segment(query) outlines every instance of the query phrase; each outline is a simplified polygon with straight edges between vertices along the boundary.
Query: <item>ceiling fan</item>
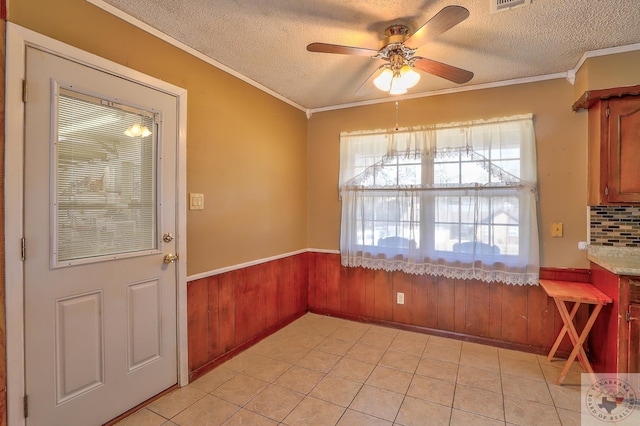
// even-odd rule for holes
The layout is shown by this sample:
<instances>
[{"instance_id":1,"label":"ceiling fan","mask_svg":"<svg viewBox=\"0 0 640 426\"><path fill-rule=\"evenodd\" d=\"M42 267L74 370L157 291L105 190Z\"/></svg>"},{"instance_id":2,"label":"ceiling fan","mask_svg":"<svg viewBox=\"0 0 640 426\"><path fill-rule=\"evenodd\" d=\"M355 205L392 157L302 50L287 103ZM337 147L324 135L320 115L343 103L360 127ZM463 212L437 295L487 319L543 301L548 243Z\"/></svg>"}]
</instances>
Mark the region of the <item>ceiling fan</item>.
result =
<instances>
[{"instance_id":1,"label":"ceiling fan","mask_svg":"<svg viewBox=\"0 0 640 426\"><path fill-rule=\"evenodd\" d=\"M381 40L378 50L369 48L347 46L316 42L308 45L307 50L311 52L366 56L376 59L381 59L386 62L376 69L366 81L357 89L356 94L370 80L375 76L374 83L380 90L387 91L392 95L406 93L407 89L416 85L421 76L413 68L429 73L459 84L467 83L473 76L472 72L420 56L414 56L420 46L468 18L469 12L466 8L454 5L445 7L441 10L412 34L407 26L401 24L389 26L385 32L385 37Z\"/></svg>"}]
</instances>

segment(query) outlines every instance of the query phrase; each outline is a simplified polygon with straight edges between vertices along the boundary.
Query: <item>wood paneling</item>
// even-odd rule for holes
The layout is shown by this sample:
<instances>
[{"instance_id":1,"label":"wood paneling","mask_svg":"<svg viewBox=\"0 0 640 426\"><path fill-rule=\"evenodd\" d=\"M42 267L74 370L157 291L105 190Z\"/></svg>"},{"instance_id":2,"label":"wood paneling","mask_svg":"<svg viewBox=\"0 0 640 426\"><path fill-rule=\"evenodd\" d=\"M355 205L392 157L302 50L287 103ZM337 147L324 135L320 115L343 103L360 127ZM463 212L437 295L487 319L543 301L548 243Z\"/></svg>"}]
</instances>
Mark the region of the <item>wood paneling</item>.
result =
<instances>
[{"instance_id":1,"label":"wood paneling","mask_svg":"<svg viewBox=\"0 0 640 426\"><path fill-rule=\"evenodd\" d=\"M194 379L238 351L254 343L308 311L309 254L306 253L189 282L187 287L189 365L190 377ZM320 270L326 270L326 259L322 259L320 263L324 265ZM326 284L321 292L321 296L326 299ZM333 287L338 288L334 282Z\"/></svg>"},{"instance_id":2,"label":"wood paneling","mask_svg":"<svg viewBox=\"0 0 640 426\"><path fill-rule=\"evenodd\" d=\"M188 321L189 367L192 378L198 377L209 369L310 310L352 319L406 327L411 329L456 337L542 353L549 349L563 324L553 302L539 286L516 286L472 280L458 280L432 276L343 267L338 254L316 252L297 255L190 282L188 286ZM541 278L572 281L590 282L589 270L553 268L540 270ZM578 327L585 323L589 311L581 309L577 316ZM405 302L402 306L396 303L397 292L404 293ZM560 348L561 353L569 351L571 346L567 339Z\"/></svg>"},{"instance_id":3,"label":"wood paneling","mask_svg":"<svg viewBox=\"0 0 640 426\"><path fill-rule=\"evenodd\" d=\"M423 275L411 275L399 272L340 267L340 255L315 253L310 272L309 290L314 296L309 298L309 309L314 312L334 315L359 320L401 326L463 338L479 340L504 346L544 353L549 350L562 326L562 322L553 302L539 286L524 286L490 283L474 280L460 280ZM541 270L540 278L585 282L590 282L589 270L550 268ZM585 322L589 311L581 308L576 317L579 329ZM560 348L560 353L567 353L572 347L566 338ZM405 305L396 304L397 292L405 293ZM339 279L338 289L334 279Z\"/></svg>"}]
</instances>

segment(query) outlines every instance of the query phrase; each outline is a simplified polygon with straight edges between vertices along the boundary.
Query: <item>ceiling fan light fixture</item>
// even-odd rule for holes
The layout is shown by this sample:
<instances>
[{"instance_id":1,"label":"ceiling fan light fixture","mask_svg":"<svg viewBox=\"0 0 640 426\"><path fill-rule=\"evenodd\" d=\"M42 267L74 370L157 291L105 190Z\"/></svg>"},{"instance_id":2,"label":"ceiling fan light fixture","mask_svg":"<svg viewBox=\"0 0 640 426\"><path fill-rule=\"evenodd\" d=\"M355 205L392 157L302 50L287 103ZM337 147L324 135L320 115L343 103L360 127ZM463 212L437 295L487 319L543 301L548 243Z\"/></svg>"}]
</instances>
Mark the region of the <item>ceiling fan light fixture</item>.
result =
<instances>
[{"instance_id":1,"label":"ceiling fan light fixture","mask_svg":"<svg viewBox=\"0 0 640 426\"><path fill-rule=\"evenodd\" d=\"M399 72L394 75L392 80L391 81L391 86L389 92L390 95L398 95L407 93L407 88Z\"/></svg>"},{"instance_id":2,"label":"ceiling fan light fixture","mask_svg":"<svg viewBox=\"0 0 640 426\"><path fill-rule=\"evenodd\" d=\"M420 79L420 74L413 70L411 66L407 65L403 65L400 71L400 77L404 84L407 89L414 87L418 83Z\"/></svg>"},{"instance_id":3,"label":"ceiling fan light fixture","mask_svg":"<svg viewBox=\"0 0 640 426\"><path fill-rule=\"evenodd\" d=\"M388 91L391 89L392 81L394 75L393 71L389 68L385 68L374 80L374 84L379 90L384 91Z\"/></svg>"}]
</instances>

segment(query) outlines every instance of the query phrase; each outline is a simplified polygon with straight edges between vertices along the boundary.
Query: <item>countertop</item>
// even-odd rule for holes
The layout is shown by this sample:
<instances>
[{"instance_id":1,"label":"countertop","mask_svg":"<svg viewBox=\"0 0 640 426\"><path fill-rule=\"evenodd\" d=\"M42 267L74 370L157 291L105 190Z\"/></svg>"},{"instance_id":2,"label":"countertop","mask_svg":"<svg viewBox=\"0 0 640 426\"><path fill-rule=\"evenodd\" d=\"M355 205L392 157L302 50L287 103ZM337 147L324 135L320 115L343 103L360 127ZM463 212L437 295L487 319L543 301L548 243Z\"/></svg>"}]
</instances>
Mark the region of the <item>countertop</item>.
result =
<instances>
[{"instance_id":1,"label":"countertop","mask_svg":"<svg viewBox=\"0 0 640 426\"><path fill-rule=\"evenodd\" d=\"M597 264L607 270L618 275L636 276L640 276L640 247L619 247L599 246L589 245L587 253L587 259Z\"/></svg>"}]
</instances>

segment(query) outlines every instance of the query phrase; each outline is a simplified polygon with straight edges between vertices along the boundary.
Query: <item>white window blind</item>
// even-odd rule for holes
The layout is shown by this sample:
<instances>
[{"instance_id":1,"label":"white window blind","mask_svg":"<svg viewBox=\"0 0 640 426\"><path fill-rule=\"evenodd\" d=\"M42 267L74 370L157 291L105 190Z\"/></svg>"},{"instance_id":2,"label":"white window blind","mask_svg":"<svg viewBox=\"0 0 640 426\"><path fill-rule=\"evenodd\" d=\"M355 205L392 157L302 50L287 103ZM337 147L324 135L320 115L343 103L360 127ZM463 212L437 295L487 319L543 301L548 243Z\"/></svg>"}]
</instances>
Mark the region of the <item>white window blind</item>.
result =
<instances>
[{"instance_id":1,"label":"white window blind","mask_svg":"<svg viewBox=\"0 0 640 426\"><path fill-rule=\"evenodd\" d=\"M110 102L65 89L61 89L57 99L57 139L54 152L55 165L53 169L55 186L53 209L55 229L55 259L68 265L75 260L129 253L156 248L156 134L155 115L149 112Z\"/></svg>"}]
</instances>

